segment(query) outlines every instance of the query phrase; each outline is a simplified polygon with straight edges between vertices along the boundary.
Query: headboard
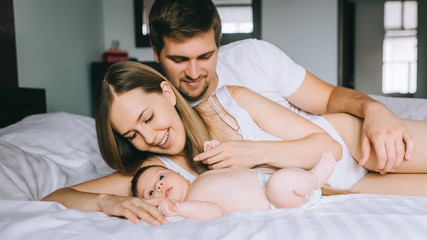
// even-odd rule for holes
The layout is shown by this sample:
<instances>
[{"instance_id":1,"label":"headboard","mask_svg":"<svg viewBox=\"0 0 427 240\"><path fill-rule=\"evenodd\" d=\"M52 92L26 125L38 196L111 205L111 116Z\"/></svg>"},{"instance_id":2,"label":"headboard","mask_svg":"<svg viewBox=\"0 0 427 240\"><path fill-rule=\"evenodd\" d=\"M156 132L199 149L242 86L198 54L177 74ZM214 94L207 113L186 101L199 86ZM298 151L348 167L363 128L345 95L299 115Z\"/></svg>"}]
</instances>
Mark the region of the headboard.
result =
<instances>
[{"instance_id":1,"label":"headboard","mask_svg":"<svg viewBox=\"0 0 427 240\"><path fill-rule=\"evenodd\" d=\"M22 88L18 87L0 87L0 129L6 126L21 120L25 117L33 114L46 113L46 96L45 89Z\"/></svg>"}]
</instances>

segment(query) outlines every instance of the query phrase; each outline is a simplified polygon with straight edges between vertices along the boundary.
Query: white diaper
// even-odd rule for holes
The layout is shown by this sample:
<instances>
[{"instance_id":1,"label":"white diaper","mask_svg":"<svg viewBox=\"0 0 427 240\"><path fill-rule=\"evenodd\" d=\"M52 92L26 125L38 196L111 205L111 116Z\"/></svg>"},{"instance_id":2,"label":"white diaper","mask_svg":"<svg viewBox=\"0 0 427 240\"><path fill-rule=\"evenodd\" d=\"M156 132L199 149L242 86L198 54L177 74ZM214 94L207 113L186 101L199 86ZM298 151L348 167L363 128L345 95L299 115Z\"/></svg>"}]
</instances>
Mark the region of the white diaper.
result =
<instances>
[{"instance_id":1,"label":"white diaper","mask_svg":"<svg viewBox=\"0 0 427 240\"><path fill-rule=\"evenodd\" d=\"M318 189L314 189L313 191L306 195L307 200L308 201L299 208L307 208L313 205L319 200L320 200L321 196L322 196L322 192L320 188Z\"/></svg>"}]
</instances>

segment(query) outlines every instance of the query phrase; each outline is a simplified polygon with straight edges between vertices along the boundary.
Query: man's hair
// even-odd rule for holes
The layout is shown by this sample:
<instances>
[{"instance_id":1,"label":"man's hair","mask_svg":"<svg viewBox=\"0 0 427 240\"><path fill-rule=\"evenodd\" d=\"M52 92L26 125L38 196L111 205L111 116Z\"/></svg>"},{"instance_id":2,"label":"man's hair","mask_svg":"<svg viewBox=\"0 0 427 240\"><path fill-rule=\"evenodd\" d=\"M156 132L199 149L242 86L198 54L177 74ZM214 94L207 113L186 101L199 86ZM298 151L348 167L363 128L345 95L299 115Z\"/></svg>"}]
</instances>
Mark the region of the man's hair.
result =
<instances>
[{"instance_id":1,"label":"man's hair","mask_svg":"<svg viewBox=\"0 0 427 240\"><path fill-rule=\"evenodd\" d=\"M211 0L156 0L153 5L150 11L149 18L150 40L153 49L160 57L160 53L164 46L164 37L170 38L181 41L206 33L213 29L217 47L219 47L221 38L221 21L215 5Z\"/></svg>"},{"instance_id":2,"label":"man's hair","mask_svg":"<svg viewBox=\"0 0 427 240\"><path fill-rule=\"evenodd\" d=\"M154 167L158 167L168 169L160 165L149 165L141 168L137 171L132 179L131 184L131 190L132 194L134 197L138 197L138 192L137 187L138 181L141 176L146 170L151 168Z\"/></svg>"}]
</instances>

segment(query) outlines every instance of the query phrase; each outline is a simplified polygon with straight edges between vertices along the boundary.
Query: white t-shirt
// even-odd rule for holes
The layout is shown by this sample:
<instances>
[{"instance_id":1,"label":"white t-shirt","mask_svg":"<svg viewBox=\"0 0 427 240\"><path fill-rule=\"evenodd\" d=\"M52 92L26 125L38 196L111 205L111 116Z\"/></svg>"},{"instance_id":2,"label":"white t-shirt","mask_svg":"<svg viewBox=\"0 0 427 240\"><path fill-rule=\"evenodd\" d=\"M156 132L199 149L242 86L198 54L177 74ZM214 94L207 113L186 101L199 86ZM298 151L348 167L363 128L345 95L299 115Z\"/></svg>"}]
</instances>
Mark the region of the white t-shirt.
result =
<instances>
[{"instance_id":1,"label":"white t-shirt","mask_svg":"<svg viewBox=\"0 0 427 240\"><path fill-rule=\"evenodd\" d=\"M219 50L217 67L218 83L217 88L227 85L232 85L243 86L303 115L302 111L297 109L284 98L293 94L299 87L305 78L306 70L296 63L277 47L265 41L254 39L247 39L238 41L222 46Z\"/></svg>"}]
</instances>

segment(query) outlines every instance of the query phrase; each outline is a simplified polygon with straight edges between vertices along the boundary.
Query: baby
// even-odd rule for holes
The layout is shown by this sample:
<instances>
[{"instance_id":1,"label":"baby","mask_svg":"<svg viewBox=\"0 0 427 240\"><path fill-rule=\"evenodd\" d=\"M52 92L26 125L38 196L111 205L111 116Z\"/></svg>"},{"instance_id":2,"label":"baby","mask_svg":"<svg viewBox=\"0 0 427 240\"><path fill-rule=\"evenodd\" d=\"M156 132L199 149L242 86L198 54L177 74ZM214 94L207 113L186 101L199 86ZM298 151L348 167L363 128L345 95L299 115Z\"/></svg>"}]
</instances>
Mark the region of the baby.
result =
<instances>
[{"instance_id":1,"label":"baby","mask_svg":"<svg viewBox=\"0 0 427 240\"><path fill-rule=\"evenodd\" d=\"M154 165L141 168L135 175L132 181L132 192L136 197L149 198L164 198L159 204L159 208L166 217L178 216L200 220L208 220L220 217L229 212L241 210L281 208L296 208L310 205L320 198L321 194L320 188L324 185L333 171L336 162L331 152L325 151L318 162L310 171L292 168L284 168L274 172L271 176L255 169L228 169L210 170L201 174L192 184L179 174L162 166ZM211 148L218 144L216 140L205 142L205 149Z\"/></svg>"}]
</instances>

